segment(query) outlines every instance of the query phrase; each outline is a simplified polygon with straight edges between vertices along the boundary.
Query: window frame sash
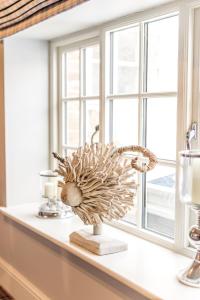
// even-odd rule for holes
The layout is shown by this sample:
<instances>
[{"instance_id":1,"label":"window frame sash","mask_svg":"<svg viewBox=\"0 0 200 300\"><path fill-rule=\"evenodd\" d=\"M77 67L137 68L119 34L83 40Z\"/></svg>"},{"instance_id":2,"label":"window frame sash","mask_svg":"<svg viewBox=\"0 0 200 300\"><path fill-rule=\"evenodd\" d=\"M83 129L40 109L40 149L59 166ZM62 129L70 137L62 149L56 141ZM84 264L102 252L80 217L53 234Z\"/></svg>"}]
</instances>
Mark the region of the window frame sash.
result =
<instances>
[{"instance_id":1,"label":"window frame sash","mask_svg":"<svg viewBox=\"0 0 200 300\"><path fill-rule=\"evenodd\" d=\"M144 106L145 100L153 98L164 97L173 97L178 98L178 91L158 92L147 92L147 70L148 72L147 64L148 34L147 30L149 22L154 22L176 16L180 17L178 12L174 12L169 14L164 14L156 18L133 24L120 28L116 28L106 32L108 48L109 48L109 77L108 75L109 80L107 92L106 97L106 101L109 101L109 142L112 142L113 134L113 102L117 99L121 99L123 102L123 99L130 99L134 101L136 99L138 102L138 118L139 122L138 131L138 143L141 145L146 146L146 141L144 141L144 136L146 136L144 132L146 126L144 126L144 122L142 122L144 111ZM116 83L114 83L114 75L113 75L115 71L113 63L114 59L114 44L113 33L131 28L138 27L139 33L139 64L138 93L132 94L121 94L121 93L113 95L113 89ZM137 204L139 204L136 211L136 217L137 221L136 224L132 224L139 230L153 231L146 227L147 221L146 217L147 211L146 192L147 194L145 176L138 175L138 180L140 188L137 194L140 200ZM174 166L177 173L177 161L175 160L159 159L159 165L168 166ZM160 235L164 235L161 232Z\"/></svg>"},{"instance_id":2,"label":"window frame sash","mask_svg":"<svg viewBox=\"0 0 200 300\"><path fill-rule=\"evenodd\" d=\"M100 50L100 41L99 37L95 37L68 45L64 46L58 48L58 54L57 52L58 59L59 65L58 63L59 83L59 90L58 94L59 110L58 114L59 126L59 145L58 149L61 154L66 149L77 149L77 147L70 145L64 143L64 111L63 106L66 102L71 101L79 101L79 146L84 143L85 143L86 139L86 117L85 104L87 100L100 100L100 95L88 96L84 94L85 78L83 75L83 71L85 72L86 65L85 64L85 59L83 56L83 52L85 48L97 45L99 46L99 52ZM62 95L63 87L62 88L63 83L62 76L63 72L62 67L62 56L68 52L72 52L75 51L79 51L79 97L68 97ZM99 85L99 94L100 92L100 83ZM100 76L100 69L99 71L99 78ZM66 79L66 74L64 76ZM99 57L100 59L100 54Z\"/></svg>"}]
</instances>

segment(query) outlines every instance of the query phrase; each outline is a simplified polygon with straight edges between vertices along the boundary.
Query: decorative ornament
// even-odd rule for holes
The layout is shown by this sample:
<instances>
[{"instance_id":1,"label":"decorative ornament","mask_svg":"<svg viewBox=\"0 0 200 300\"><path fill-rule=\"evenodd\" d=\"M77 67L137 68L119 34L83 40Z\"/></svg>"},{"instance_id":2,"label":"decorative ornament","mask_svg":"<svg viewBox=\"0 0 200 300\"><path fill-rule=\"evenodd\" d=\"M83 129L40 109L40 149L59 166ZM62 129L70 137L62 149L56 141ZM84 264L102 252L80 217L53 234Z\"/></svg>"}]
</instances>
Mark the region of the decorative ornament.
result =
<instances>
[{"instance_id":1,"label":"decorative ornament","mask_svg":"<svg viewBox=\"0 0 200 300\"><path fill-rule=\"evenodd\" d=\"M100 224L106 220L117 220L123 218L128 211L133 207L137 188L137 185L134 178L136 171L145 172L152 170L155 166L157 162L156 156L147 149L140 146L131 146L118 148L112 144L104 145L106 144L95 143L97 144L86 145L77 149L71 156L63 158L54 152L53 155L59 162L57 171L63 178L63 182L59 182L59 186L62 188L61 197L62 201L67 205L71 206L73 212L80 217L84 224L89 224L94 225L94 230L93 235L83 230L70 234L70 241L71 241L99 255L122 251L127 249L127 245L123 242L100 236L101 232ZM130 159L126 158L122 155L125 152L134 152L141 153L149 162L139 165L139 157L133 158L130 164ZM97 126L94 130L98 131Z\"/></svg>"},{"instance_id":2,"label":"decorative ornament","mask_svg":"<svg viewBox=\"0 0 200 300\"><path fill-rule=\"evenodd\" d=\"M89 224L96 225L102 222L106 219L110 221L113 219L117 220L123 218L127 212L134 205L133 201L135 197L137 186L134 178L135 170L145 172L152 169L156 163L156 157L148 150L139 146L135 146L125 147L117 149L114 145L108 144L109 145L98 144L86 145L73 152L72 157L61 158L58 154L53 153L54 157L59 161L59 166L56 171L63 177L64 182L59 182L59 186L62 187L61 198L64 203L70 206L75 214L78 215L85 224ZM134 158L130 164L129 160L124 158L121 154L128 151L135 151L143 153L144 156L149 158L149 164L141 167L137 163L138 159Z\"/></svg>"}]
</instances>

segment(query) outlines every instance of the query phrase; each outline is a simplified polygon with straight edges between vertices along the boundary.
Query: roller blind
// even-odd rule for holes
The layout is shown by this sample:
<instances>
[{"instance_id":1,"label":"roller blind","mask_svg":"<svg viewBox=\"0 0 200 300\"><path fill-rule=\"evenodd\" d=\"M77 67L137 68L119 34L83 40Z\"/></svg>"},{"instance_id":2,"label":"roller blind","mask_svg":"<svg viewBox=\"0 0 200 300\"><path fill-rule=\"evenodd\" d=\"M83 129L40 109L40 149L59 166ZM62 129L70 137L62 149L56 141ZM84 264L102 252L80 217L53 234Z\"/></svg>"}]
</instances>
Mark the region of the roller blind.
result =
<instances>
[{"instance_id":1,"label":"roller blind","mask_svg":"<svg viewBox=\"0 0 200 300\"><path fill-rule=\"evenodd\" d=\"M0 37L1 39L29 27L42 21L48 18L71 8L84 2L89 0L4 0L0 2Z\"/></svg>"}]
</instances>

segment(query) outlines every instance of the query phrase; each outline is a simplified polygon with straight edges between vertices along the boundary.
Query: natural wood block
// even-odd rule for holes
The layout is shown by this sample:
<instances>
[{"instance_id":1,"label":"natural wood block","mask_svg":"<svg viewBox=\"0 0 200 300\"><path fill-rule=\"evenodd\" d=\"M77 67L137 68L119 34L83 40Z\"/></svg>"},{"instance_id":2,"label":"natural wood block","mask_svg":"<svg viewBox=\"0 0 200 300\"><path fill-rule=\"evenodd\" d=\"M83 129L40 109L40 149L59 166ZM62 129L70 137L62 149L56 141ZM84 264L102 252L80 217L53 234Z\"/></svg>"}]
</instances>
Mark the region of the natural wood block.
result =
<instances>
[{"instance_id":1,"label":"natural wood block","mask_svg":"<svg viewBox=\"0 0 200 300\"><path fill-rule=\"evenodd\" d=\"M128 249L128 245L124 242L114 239L104 235L94 235L88 231L84 230L79 230L81 231L74 232L70 234L70 242L74 243L83 248L98 255L103 255L115 253L127 250Z\"/></svg>"}]
</instances>

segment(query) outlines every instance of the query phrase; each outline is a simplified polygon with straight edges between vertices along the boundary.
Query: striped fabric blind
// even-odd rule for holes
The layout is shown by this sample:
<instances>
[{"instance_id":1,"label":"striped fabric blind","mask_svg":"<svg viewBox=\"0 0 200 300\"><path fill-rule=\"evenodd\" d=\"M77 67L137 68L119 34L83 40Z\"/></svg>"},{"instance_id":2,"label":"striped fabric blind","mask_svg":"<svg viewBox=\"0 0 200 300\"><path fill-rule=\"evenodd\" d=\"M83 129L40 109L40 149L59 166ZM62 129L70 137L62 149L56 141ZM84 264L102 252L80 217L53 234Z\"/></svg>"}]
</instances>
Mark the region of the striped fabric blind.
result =
<instances>
[{"instance_id":1,"label":"striped fabric blind","mask_svg":"<svg viewBox=\"0 0 200 300\"><path fill-rule=\"evenodd\" d=\"M59 13L69 9L84 2L89 0L2 0L0 3L0 37L1 39L31 26Z\"/></svg>"}]
</instances>

